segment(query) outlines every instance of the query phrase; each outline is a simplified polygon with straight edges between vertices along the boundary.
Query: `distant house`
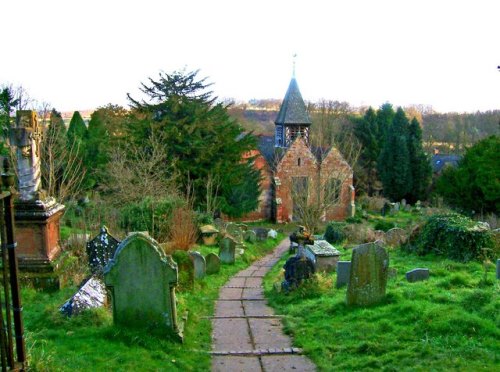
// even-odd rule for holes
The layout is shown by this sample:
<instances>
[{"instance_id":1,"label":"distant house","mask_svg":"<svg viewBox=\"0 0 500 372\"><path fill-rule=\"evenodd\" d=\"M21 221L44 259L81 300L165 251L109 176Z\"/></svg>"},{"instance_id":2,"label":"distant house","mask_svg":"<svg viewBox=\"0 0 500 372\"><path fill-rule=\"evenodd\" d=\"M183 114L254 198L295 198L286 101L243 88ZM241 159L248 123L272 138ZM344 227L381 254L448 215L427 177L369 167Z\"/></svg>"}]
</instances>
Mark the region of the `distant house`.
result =
<instances>
[{"instance_id":1,"label":"distant house","mask_svg":"<svg viewBox=\"0 0 500 372\"><path fill-rule=\"evenodd\" d=\"M246 155L255 158L255 166L262 173L261 192L258 209L246 215L240 220L247 221L269 219L280 223L294 220L298 204L297 197L299 193L302 200L313 198L327 198L332 196L328 191L329 187L334 190L336 202L331 204L322 217L326 220L341 220L348 216L350 205L354 203L353 173L352 169L336 148L323 149L311 147L309 143L309 131L312 123L299 89L296 79L292 78L275 122L275 136L259 136L258 148Z\"/></svg>"},{"instance_id":2,"label":"distant house","mask_svg":"<svg viewBox=\"0 0 500 372\"><path fill-rule=\"evenodd\" d=\"M431 164L434 176L439 176L446 167L457 167L460 160L462 156L456 155L444 154L440 154L438 149L434 150L434 154L431 159Z\"/></svg>"}]
</instances>

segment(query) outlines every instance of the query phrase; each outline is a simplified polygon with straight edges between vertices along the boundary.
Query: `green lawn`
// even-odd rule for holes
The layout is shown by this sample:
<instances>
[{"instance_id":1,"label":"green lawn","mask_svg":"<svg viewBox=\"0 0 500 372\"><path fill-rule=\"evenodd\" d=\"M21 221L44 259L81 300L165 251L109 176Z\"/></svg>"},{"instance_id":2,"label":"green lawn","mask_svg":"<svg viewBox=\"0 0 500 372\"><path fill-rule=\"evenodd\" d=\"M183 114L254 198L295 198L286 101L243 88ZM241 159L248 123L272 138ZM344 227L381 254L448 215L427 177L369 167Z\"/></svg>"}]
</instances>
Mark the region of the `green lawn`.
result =
<instances>
[{"instance_id":1,"label":"green lawn","mask_svg":"<svg viewBox=\"0 0 500 372\"><path fill-rule=\"evenodd\" d=\"M389 251L391 266L397 270L397 276L388 280L386 301L378 305L366 308L356 307L350 308L345 305L346 288L334 289L335 274L320 276L292 294L277 293L273 288L273 284L282 280L282 268L286 257L265 278L265 289L271 305L281 314L285 315L285 330L294 337L295 346L301 347L322 371L369 370L382 370L443 371L447 370L490 371L500 371L500 317L499 282L495 278L494 268L490 266L485 283L483 265L476 262L464 264L435 257L420 257L407 254L399 250ZM430 267L431 277L428 282L407 283L404 276L406 271L419 267ZM350 260L350 250L342 250L342 260Z\"/></svg>"},{"instance_id":2,"label":"green lawn","mask_svg":"<svg viewBox=\"0 0 500 372\"><path fill-rule=\"evenodd\" d=\"M184 332L185 339L183 345L151 330L139 331L116 327L112 323L112 317L108 309L87 312L77 317L69 318L60 315L58 308L75 292L75 286L53 293L38 292L30 288L22 288L25 330L31 370L46 371L122 371L140 370L144 371L167 370L192 371L210 371L210 356L207 352L211 350L211 322L204 317L213 315L213 305L218 296L219 289L231 276L274 248L284 236L280 235L276 240L269 240L264 243L248 244L244 255L238 258L234 265L223 265L219 274L208 276L196 282L194 290L177 293L179 316L188 312L188 318ZM205 254L211 251L217 252L217 247L202 247L198 249Z\"/></svg>"}]
</instances>

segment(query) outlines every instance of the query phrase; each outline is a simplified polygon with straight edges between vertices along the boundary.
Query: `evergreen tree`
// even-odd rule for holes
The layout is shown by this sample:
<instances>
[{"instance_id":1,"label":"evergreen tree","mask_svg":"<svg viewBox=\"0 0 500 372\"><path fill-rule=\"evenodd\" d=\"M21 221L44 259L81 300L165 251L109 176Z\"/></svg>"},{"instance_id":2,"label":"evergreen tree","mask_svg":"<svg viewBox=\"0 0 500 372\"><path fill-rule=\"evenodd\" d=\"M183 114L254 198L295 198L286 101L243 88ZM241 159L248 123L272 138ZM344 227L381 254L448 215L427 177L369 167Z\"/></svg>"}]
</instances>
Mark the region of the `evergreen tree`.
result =
<instances>
[{"instance_id":1,"label":"evergreen tree","mask_svg":"<svg viewBox=\"0 0 500 372\"><path fill-rule=\"evenodd\" d=\"M67 133L68 141L70 146L77 143L81 146L87 134L87 128L83 119L81 115L78 111L75 111L70 122Z\"/></svg>"},{"instance_id":2,"label":"evergreen tree","mask_svg":"<svg viewBox=\"0 0 500 372\"><path fill-rule=\"evenodd\" d=\"M446 168L438 180L436 187L437 192L442 195L446 202L453 206L469 213L479 212L484 213L492 212L498 215L500 208L500 163L498 160L498 154L500 154L500 137L496 136L491 136L478 142L473 146L467 150L463 158L460 162L457 168Z\"/></svg>"},{"instance_id":3,"label":"evergreen tree","mask_svg":"<svg viewBox=\"0 0 500 372\"><path fill-rule=\"evenodd\" d=\"M412 203L424 199L431 179L432 171L429 158L425 153L422 146L422 131L417 119L413 118L409 127L409 135L408 146L411 172L412 188L407 196L408 201Z\"/></svg>"},{"instance_id":4,"label":"evergreen tree","mask_svg":"<svg viewBox=\"0 0 500 372\"><path fill-rule=\"evenodd\" d=\"M385 140L379 157L378 166L379 175L382 182L384 195L394 201L399 200L406 196L412 188L412 184L410 162L408 144L408 130L409 122L402 108L399 107L390 126L382 130L385 134Z\"/></svg>"},{"instance_id":5,"label":"evergreen tree","mask_svg":"<svg viewBox=\"0 0 500 372\"><path fill-rule=\"evenodd\" d=\"M67 153L67 139L66 128L60 112L52 108L49 118L49 126L45 130L42 138L41 151L42 155L41 168L43 187L53 196L57 194L60 186L59 184L63 176L65 167L66 168L65 157L61 155Z\"/></svg>"},{"instance_id":6,"label":"evergreen tree","mask_svg":"<svg viewBox=\"0 0 500 372\"><path fill-rule=\"evenodd\" d=\"M259 179L242 160L243 155L255 147L256 143L254 136L244 135L242 127L229 117L226 106L217 102L204 79L197 79L197 71L187 72L160 73L158 80L150 78L148 85L142 84L141 90L146 95L148 100L139 102L128 95L133 112L130 129L131 136L140 143L151 133L160 133L169 153L169 161L175 164L180 186L185 189L189 186L193 188L195 201L198 206L205 205L207 181L210 177L220 180L219 195L223 212L232 215L251 211L250 206L257 205L248 199L256 199L254 194L231 198L235 180L241 179L248 183L244 188L258 190Z\"/></svg>"},{"instance_id":7,"label":"evergreen tree","mask_svg":"<svg viewBox=\"0 0 500 372\"><path fill-rule=\"evenodd\" d=\"M11 119L10 115L14 108L18 103L18 99L15 99L14 95L10 87L6 86L1 89L0 94L0 129L1 127L0 136L0 155L6 156L9 152L6 144L6 140L9 135L9 130L11 126Z\"/></svg>"}]
</instances>

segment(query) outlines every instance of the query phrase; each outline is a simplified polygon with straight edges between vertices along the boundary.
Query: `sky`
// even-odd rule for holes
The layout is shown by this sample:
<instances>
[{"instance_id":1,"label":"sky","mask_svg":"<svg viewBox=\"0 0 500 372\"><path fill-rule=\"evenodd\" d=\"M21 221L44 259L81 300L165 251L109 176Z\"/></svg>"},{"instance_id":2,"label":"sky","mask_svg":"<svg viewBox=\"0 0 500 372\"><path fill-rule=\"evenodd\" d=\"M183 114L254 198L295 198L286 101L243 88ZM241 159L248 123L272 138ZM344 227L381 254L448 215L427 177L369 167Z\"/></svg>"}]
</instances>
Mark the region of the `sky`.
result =
<instances>
[{"instance_id":1,"label":"sky","mask_svg":"<svg viewBox=\"0 0 500 372\"><path fill-rule=\"evenodd\" d=\"M127 106L126 93L137 98L140 84L161 71L196 70L214 84L212 89L219 98L241 100L272 98L283 99L292 74L293 57L296 53L296 77L304 99L309 102L324 99L346 101L355 106L370 105L378 107L387 101L398 107L416 104L429 105L439 112L470 112L500 109L500 7L499 0L342 0L227 0L132 0L79 0L18 0L14 1L0 0L0 33L4 36L0 53L0 84L22 85L32 98L49 103L60 111L91 109L111 103Z\"/></svg>"}]
</instances>

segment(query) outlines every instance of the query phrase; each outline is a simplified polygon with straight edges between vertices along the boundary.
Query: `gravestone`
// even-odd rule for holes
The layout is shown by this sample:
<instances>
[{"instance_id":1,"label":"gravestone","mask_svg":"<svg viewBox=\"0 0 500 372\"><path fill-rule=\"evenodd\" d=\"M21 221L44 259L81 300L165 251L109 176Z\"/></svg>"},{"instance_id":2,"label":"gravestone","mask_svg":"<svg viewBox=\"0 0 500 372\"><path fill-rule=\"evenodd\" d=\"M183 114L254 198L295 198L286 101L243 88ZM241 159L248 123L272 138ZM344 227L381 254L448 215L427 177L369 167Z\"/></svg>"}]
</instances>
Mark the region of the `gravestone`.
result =
<instances>
[{"instance_id":1,"label":"gravestone","mask_svg":"<svg viewBox=\"0 0 500 372\"><path fill-rule=\"evenodd\" d=\"M428 268L417 268L407 272L405 275L408 282L415 282L427 280L429 279L430 273Z\"/></svg>"},{"instance_id":2,"label":"gravestone","mask_svg":"<svg viewBox=\"0 0 500 372\"><path fill-rule=\"evenodd\" d=\"M220 271L220 258L214 253L209 253L206 257L206 274L209 275L217 273Z\"/></svg>"},{"instance_id":3,"label":"gravestone","mask_svg":"<svg viewBox=\"0 0 500 372\"><path fill-rule=\"evenodd\" d=\"M272 239L276 239L278 235L278 232L276 230L272 229L270 229L267 234L267 237Z\"/></svg>"},{"instance_id":4,"label":"gravestone","mask_svg":"<svg viewBox=\"0 0 500 372\"><path fill-rule=\"evenodd\" d=\"M385 294L389 264L389 258L384 248L377 244L373 243L367 243L355 247L352 252L351 268L347 292L347 305L369 305L377 303L381 301Z\"/></svg>"},{"instance_id":5,"label":"gravestone","mask_svg":"<svg viewBox=\"0 0 500 372\"><path fill-rule=\"evenodd\" d=\"M102 274L104 268L113 257L120 242L110 234L106 226L102 226L98 235L86 244L86 252L88 257L90 269L93 274Z\"/></svg>"},{"instance_id":6,"label":"gravestone","mask_svg":"<svg viewBox=\"0 0 500 372\"><path fill-rule=\"evenodd\" d=\"M392 228L385 233L385 243L391 246L398 246L407 242L407 235L406 231L400 228L394 227L396 228Z\"/></svg>"},{"instance_id":7,"label":"gravestone","mask_svg":"<svg viewBox=\"0 0 500 372\"><path fill-rule=\"evenodd\" d=\"M196 251L193 251L189 253L194 265L194 275L195 279L199 279L203 278L206 274L206 264L204 256L200 254L200 253Z\"/></svg>"},{"instance_id":8,"label":"gravestone","mask_svg":"<svg viewBox=\"0 0 500 372\"><path fill-rule=\"evenodd\" d=\"M257 241L257 237L256 233L252 230L248 230L244 232L243 236L245 241L250 243L253 244Z\"/></svg>"},{"instance_id":9,"label":"gravestone","mask_svg":"<svg viewBox=\"0 0 500 372\"><path fill-rule=\"evenodd\" d=\"M306 256L299 253L292 257L287 260L284 266L285 272L285 280L282 282L281 287L284 291L289 291L293 289L298 287L303 280L310 278L315 271L314 263Z\"/></svg>"},{"instance_id":10,"label":"gravestone","mask_svg":"<svg viewBox=\"0 0 500 372\"><path fill-rule=\"evenodd\" d=\"M395 213L399 212L400 208L400 203L398 202L394 203L391 203L392 207L392 208L391 212Z\"/></svg>"},{"instance_id":11,"label":"gravestone","mask_svg":"<svg viewBox=\"0 0 500 372\"><path fill-rule=\"evenodd\" d=\"M182 339L182 329L177 320L175 291L178 281L178 273L177 266L170 256L166 256L163 251L154 240L140 233L136 233L127 237L118 247L113 258L104 269L104 281L111 294L114 322L119 325L163 330L167 333L172 333Z\"/></svg>"},{"instance_id":12,"label":"gravestone","mask_svg":"<svg viewBox=\"0 0 500 372\"><path fill-rule=\"evenodd\" d=\"M407 202L406 199L403 198L401 201L401 206L403 209L407 206Z\"/></svg>"},{"instance_id":13,"label":"gravestone","mask_svg":"<svg viewBox=\"0 0 500 372\"><path fill-rule=\"evenodd\" d=\"M335 271L336 265L338 261L340 256L340 252L329 243L325 240L315 240L313 245L305 245L305 252L306 256L312 260L315 266L315 271L319 272L320 271L329 273Z\"/></svg>"},{"instance_id":14,"label":"gravestone","mask_svg":"<svg viewBox=\"0 0 500 372\"><path fill-rule=\"evenodd\" d=\"M219 257L221 262L224 263L229 264L233 264L235 261L235 254L236 244L235 240L228 236L227 236L222 239L221 240L219 244Z\"/></svg>"},{"instance_id":15,"label":"gravestone","mask_svg":"<svg viewBox=\"0 0 500 372\"><path fill-rule=\"evenodd\" d=\"M351 264L351 261L338 261L337 264L337 273L336 288L340 288L348 284L349 280Z\"/></svg>"},{"instance_id":16,"label":"gravestone","mask_svg":"<svg viewBox=\"0 0 500 372\"><path fill-rule=\"evenodd\" d=\"M242 244L243 242L243 235L241 230L240 227L233 223L228 223L226 227L226 233L233 237L237 244Z\"/></svg>"},{"instance_id":17,"label":"gravestone","mask_svg":"<svg viewBox=\"0 0 500 372\"><path fill-rule=\"evenodd\" d=\"M385 242L386 237L386 233L382 230L374 230L373 233L373 237L375 240L376 241L380 241Z\"/></svg>"},{"instance_id":18,"label":"gravestone","mask_svg":"<svg viewBox=\"0 0 500 372\"><path fill-rule=\"evenodd\" d=\"M256 234L257 238L257 240L262 241L266 240L268 236L269 229L261 227L255 227L257 228L253 228L253 230Z\"/></svg>"},{"instance_id":19,"label":"gravestone","mask_svg":"<svg viewBox=\"0 0 500 372\"><path fill-rule=\"evenodd\" d=\"M386 216L391 210L391 205L387 202L385 202L382 209L381 210L381 214L382 216Z\"/></svg>"},{"instance_id":20,"label":"gravestone","mask_svg":"<svg viewBox=\"0 0 500 372\"><path fill-rule=\"evenodd\" d=\"M90 277L72 297L60 308L60 312L68 316L78 315L83 311L89 309L102 307L105 305L107 297L104 282L95 276Z\"/></svg>"}]
</instances>

